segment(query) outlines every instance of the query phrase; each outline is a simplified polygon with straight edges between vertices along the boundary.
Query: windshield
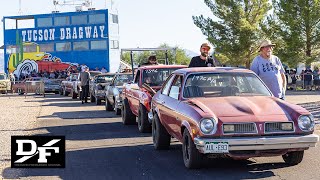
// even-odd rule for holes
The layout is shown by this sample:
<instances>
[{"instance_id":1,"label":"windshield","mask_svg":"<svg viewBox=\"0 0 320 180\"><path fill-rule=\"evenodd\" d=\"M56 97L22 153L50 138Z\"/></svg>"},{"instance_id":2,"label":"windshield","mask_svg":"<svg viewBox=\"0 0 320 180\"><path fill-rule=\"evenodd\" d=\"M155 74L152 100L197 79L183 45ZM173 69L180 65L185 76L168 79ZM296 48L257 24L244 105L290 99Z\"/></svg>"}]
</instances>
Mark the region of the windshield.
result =
<instances>
[{"instance_id":1,"label":"windshield","mask_svg":"<svg viewBox=\"0 0 320 180\"><path fill-rule=\"evenodd\" d=\"M257 78L254 74L248 73L198 73L189 75L185 85L183 95L185 98L198 97L210 97L231 96L271 96L271 95L266 86L265 87L261 80Z\"/></svg>"},{"instance_id":2,"label":"windshield","mask_svg":"<svg viewBox=\"0 0 320 180\"><path fill-rule=\"evenodd\" d=\"M0 74L0 80L5 80L6 78L6 76L2 74Z\"/></svg>"},{"instance_id":3,"label":"windshield","mask_svg":"<svg viewBox=\"0 0 320 180\"><path fill-rule=\"evenodd\" d=\"M143 71L143 81L141 82L148 84L150 86L162 86L162 85L167 78L168 78L171 73L180 68L173 68L167 69L169 68L165 68L161 69L147 69Z\"/></svg>"},{"instance_id":4,"label":"windshield","mask_svg":"<svg viewBox=\"0 0 320 180\"><path fill-rule=\"evenodd\" d=\"M96 83L107 83L111 82L114 76L115 75L107 75L103 76L97 76L96 79Z\"/></svg>"},{"instance_id":5,"label":"windshield","mask_svg":"<svg viewBox=\"0 0 320 180\"><path fill-rule=\"evenodd\" d=\"M133 79L133 78L132 74L121 74L123 75L118 75L115 80L114 82L115 86L121 86L125 83L131 82Z\"/></svg>"}]
</instances>

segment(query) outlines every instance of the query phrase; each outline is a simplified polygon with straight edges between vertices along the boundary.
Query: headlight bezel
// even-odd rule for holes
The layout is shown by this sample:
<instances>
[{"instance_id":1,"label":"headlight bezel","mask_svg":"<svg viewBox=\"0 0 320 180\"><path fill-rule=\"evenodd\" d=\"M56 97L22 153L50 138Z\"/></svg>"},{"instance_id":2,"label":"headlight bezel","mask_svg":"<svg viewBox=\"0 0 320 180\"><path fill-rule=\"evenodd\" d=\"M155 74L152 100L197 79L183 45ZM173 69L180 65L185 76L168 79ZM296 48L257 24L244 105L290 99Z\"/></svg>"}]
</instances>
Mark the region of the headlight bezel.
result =
<instances>
[{"instance_id":1,"label":"headlight bezel","mask_svg":"<svg viewBox=\"0 0 320 180\"><path fill-rule=\"evenodd\" d=\"M299 129L304 132L310 132L314 130L315 124L314 118L312 114L308 114L310 115L301 115L298 117L298 121L297 119ZM308 118L310 122L310 126L309 124L310 127L303 127L303 126L302 122L303 124L302 118Z\"/></svg>"},{"instance_id":2,"label":"headlight bezel","mask_svg":"<svg viewBox=\"0 0 320 180\"><path fill-rule=\"evenodd\" d=\"M218 121L214 118L202 118L200 121L199 126L201 133L203 133L205 135L211 135L216 133L217 131ZM205 124L204 124L205 122L210 123L211 121L212 125L212 126L213 127L208 130L205 129Z\"/></svg>"}]
</instances>

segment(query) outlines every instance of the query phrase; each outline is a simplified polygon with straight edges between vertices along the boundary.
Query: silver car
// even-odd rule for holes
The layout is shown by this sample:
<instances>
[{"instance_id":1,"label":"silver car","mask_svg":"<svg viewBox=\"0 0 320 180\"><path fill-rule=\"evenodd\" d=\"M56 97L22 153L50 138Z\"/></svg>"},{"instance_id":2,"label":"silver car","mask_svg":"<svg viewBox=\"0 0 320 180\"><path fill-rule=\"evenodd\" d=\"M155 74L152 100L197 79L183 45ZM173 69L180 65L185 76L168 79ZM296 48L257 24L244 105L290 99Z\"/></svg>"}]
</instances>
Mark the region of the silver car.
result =
<instances>
[{"instance_id":1,"label":"silver car","mask_svg":"<svg viewBox=\"0 0 320 180\"><path fill-rule=\"evenodd\" d=\"M126 83L132 82L133 78L133 77L132 73L118 73L120 74L116 74L112 81L109 85L105 87L105 98L106 104L105 102L106 111L110 111L115 110L116 114L119 115L121 114L122 100L121 96L122 90L123 85Z\"/></svg>"}]
</instances>

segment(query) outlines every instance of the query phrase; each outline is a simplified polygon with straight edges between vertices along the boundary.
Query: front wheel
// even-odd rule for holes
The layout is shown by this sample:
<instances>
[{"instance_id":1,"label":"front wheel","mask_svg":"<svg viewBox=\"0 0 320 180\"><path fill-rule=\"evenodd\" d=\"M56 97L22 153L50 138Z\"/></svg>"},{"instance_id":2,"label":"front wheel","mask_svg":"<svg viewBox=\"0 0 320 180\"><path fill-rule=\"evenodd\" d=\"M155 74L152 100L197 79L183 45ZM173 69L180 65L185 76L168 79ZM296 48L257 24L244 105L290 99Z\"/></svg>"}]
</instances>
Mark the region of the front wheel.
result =
<instances>
[{"instance_id":1,"label":"front wheel","mask_svg":"<svg viewBox=\"0 0 320 180\"><path fill-rule=\"evenodd\" d=\"M146 108L141 103L140 105L138 115L138 128L141 133L146 133L151 132L151 125L148 120L148 114Z\"/></svg>"},{"instance_id":2,"label":"front wheel","mask_svg":"<svg viewBox=\"0 0 320 180\"><path fill-rule=\"evenodd\" d=\"M183 142L182 146L183 158L185 166L189 169L192 169L199 168L204 158L204 155L199 152L194 143L192 139L188 130L186 129L185 128L183 135Z\"/></svg>"},{"instance_id":3,"label":"front wheel","mask_svg":"<svg viewBox=\"0 0 320 180\"><path fill-rule=\"evenodd\" d=\"M283 155L282 156L282 157L286 164L287 163L289 165L296 165L302 162L304 154L304 151L297 151L293 152L289 152Z\"/></svg>"},{"instance_id":4,"label":"front wheel","mask_svg":"<svg viewBox=\"0 0 320 180\"><path fill-rule=\"evenodd\" d=\"M122 121L124 125L131 125L136 123L136 117L132 112L130 108L129 103L127 99L125 99L123 100L122 113Z\"/></svg>"},{"instance_id":5,"label":"front wheel","mask_svg":"<svg viewBox=\"0 0 320 180\"><path fill-rule=\"evenodd\" d=\"M107 112L108 111L112 111L113 109L113 108L109 101L107 97L105 98L106 100L105 99L106 103L105 101L106 107Z\"/></svg>"},{"instance_id":6,"label":"front wheel","mask_svg":"<svg viewBox=\"0 0 320 180\"><path fill-rule=\"evenodd\" d=\"M101 99L100 99L96 97L96 101L95 99L96 105L101 105Z\"/></svg>"},{"instance_id":7,"label":"front wheel","mask_svg":"<svg viewBox=\"0 0 320 180\"><path fill-rule=\"evenodd\" d=\"M161 123L157 114L154 116L154 120L152 122L152 133L153 143L156 150L160 150L167 149L170 147L171 136L170 135Z\"/></svg>"}]
</instances>

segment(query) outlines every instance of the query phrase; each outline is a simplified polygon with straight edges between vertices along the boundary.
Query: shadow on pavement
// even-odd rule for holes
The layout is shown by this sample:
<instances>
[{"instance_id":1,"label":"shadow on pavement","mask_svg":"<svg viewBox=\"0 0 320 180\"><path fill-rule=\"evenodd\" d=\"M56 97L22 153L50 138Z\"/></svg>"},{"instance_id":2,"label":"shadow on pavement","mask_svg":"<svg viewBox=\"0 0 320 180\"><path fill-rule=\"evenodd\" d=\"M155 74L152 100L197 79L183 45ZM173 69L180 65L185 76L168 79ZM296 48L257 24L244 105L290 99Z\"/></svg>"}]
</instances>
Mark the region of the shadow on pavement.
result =
<instances>
[{"instance_id":1,"label":"shadow on pavement","mask_svg":"<svg viewBox=\"0 0 320 180\"><path fill-rule=\"evenodd\" d=\"M19 172L15 172L17 169L6 168L3 172L3 177L8 179L35 176L53 176L65 179L178 179L213 179L217 178L222 179L245 179L268 178L276 175L270 170L288 167L283 163L276 163L256 164L252 161L239 161L224 159L216 159L207 161L202 169L193 170L189 170L184 166L182 158L181 145L173 145L170 150L160 151L155 151L152 145L139 145L135 146L129 146L87 149L74 151L70 151L66 153L66 169L23 169Z\"/></svg>"}]
</instances>

